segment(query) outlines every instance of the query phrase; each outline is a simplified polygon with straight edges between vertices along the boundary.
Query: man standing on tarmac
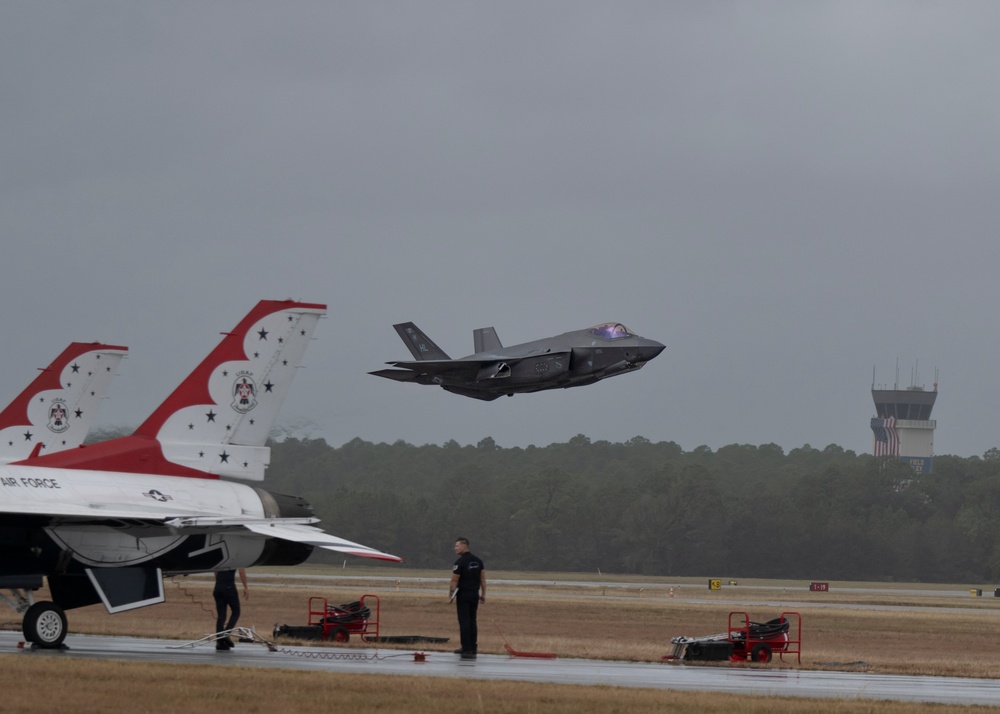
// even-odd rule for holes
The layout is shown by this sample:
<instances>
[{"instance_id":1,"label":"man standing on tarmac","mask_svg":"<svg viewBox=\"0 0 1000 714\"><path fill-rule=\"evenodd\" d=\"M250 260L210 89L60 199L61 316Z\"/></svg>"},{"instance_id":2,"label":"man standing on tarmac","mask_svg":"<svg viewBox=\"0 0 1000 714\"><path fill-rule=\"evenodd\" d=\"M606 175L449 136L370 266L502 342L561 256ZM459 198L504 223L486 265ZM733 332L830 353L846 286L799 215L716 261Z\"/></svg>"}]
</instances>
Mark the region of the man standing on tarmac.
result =
<instances>
[{"instance_id":1,"label":"man standing on tarmac","mask_svg":"<svg viewBox=\"0 0 1000 714\"><path fill-rule=\"evenodd\" d=\"M461 648L455 651L463 659L475 659L477 655L477 643L478 639L477 616L478 604L486 602L486 580L484 562L469 551L469 541L465 538L457 538L453 551L459 556L454 564L449 593L450 599L456 602L457 616L460 628Z\"/></svg>"},{"instance_id":2,"label":"man standing on tarmac","mask_svg":"<svg viewBox=\"0 0 1000 714\"><path fill-rule=\"evenodd\" d=\"M249 594L245 570L241 568L237 571L231 570L217 571L215 575L216 579L213 595L216 605L217 616L216 633L231 630L235 628L241 613L239 594L235 582L237 572L242 584L244 598L249 598ZM222 651L233 649L233 641L227 636L217 640L216 649ZM228 623L226 620L227 606L230 612Z\"/></svg>"}]
</instances>

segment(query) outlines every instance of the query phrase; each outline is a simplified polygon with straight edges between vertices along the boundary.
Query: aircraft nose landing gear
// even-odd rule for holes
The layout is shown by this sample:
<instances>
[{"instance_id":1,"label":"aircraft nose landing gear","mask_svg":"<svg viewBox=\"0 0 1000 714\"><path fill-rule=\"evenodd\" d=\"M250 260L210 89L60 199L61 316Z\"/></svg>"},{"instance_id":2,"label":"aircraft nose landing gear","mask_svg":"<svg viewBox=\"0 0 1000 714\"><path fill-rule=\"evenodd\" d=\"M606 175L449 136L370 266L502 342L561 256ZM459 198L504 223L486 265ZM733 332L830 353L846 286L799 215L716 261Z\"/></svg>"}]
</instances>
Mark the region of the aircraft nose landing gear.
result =
<instances>
[{"instance_id":1,"label":"aircraft nose landing gear","mask_svg":"<svg viewBox=\"0 0 1000 714\"><path fill-rule=\"evenodd\" d=\"M23 632L26 640L34 645L44 649L56 649L61 647L67 635L67 620L63 609L54 603L47 601L39 601L30 606L23 617Z\"/></svg>"}]
</instances>

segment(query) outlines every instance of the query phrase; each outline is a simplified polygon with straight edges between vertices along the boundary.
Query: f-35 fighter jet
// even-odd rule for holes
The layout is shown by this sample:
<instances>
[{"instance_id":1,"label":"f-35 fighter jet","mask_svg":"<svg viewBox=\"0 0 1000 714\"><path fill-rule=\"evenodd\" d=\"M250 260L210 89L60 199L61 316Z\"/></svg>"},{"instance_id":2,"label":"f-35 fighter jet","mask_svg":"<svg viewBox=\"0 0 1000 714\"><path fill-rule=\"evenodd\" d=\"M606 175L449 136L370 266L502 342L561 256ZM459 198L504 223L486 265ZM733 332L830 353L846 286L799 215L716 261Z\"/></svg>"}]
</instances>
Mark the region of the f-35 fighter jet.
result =
<instances>
[{"instance_id":1,"label":"f-35 fighter jet","mask_svg":"<svg viewBox=\"0 0 1000 714\"><path fill-rule=\"evenodd\" d=\"M489 401L501 396L588 385L605 378L637 370L664 350L663 344L637 335L620 323L611 322L505 348L492 327L474 330L475 354L459 359L452 359L414 324L409 322L393 325L417 361L387 362L398 369L374 370L371 374L399 381L441 386L444 390L461 395Z\"/></svg>"}]
</instances>

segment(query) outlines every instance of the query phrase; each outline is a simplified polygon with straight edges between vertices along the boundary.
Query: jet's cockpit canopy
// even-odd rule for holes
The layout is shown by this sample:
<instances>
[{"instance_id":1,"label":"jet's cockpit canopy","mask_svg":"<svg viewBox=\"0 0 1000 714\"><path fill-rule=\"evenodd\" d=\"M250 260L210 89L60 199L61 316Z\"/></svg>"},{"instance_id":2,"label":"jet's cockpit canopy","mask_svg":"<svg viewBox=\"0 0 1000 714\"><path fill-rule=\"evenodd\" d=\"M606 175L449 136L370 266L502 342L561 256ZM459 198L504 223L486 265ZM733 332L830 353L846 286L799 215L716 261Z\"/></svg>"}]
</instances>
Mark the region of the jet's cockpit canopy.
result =
<instances>
[{"instance_id":1,"label":"jet's cockpit canopy","mask_svg":"<svg viewBox=\"0 0 1000 714\"><path fill-rule=\"evenodd\" d=\"M618 339L636 336L629 329L620 323L609 322L601 324L591 328L590 332L595 336L604 339Z\"/></svg>"}]
</instances>

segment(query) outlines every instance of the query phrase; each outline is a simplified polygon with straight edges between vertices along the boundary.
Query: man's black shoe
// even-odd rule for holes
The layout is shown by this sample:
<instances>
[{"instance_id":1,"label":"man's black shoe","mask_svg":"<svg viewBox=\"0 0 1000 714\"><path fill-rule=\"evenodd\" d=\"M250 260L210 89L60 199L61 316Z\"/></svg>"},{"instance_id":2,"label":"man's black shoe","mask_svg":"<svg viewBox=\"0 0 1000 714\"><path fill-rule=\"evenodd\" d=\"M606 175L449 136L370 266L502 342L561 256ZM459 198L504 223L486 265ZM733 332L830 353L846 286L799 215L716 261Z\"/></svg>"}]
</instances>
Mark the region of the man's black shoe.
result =
<instances>
[{"instance_id":1,"label":"man's black shoe","mask_svg":"<svg viewBox=\"0 0 1000 714\"><path fill-rule=\"evenodd\" d=\"M475 660L477 657L477 652L461 652L461 660Z\"/></svg>"}]
</instances>

